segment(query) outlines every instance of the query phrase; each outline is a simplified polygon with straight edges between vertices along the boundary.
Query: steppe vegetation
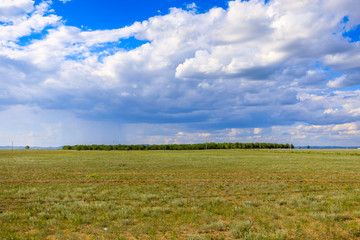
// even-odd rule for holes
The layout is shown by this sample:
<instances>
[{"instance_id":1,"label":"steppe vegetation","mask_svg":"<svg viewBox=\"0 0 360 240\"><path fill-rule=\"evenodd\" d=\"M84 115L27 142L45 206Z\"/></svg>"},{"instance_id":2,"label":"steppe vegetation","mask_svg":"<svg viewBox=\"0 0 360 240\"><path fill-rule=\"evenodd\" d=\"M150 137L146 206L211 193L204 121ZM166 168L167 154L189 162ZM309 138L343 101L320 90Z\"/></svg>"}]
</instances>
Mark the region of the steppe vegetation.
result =
<instances>
[{"instance_id":1,"label":"steppe vegetation","mask_svg":"<svg viewBox=\"0 0 360 240\"><path fill-rule=\"evenodd\" d=\"M0 239L6 239L360 239L360 150L294 150L290 149L260 150L245 150L159 151L76 151L54 150L0 150Z\"/></svg>"}]
</instances>

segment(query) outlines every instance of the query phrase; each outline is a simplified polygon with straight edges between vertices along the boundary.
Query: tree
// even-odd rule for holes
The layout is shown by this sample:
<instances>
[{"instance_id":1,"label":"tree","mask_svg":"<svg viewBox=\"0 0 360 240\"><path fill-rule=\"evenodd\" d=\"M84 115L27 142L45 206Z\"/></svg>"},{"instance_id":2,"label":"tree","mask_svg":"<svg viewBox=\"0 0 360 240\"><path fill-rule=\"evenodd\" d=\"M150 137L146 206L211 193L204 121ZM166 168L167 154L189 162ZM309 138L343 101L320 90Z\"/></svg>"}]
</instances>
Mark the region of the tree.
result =
<instances>
[{"instance_id":1,"label":"tree","mask_svg":"<svg viewBox=\"0 0 360 240\"><path fill-rule=\"evenodd\" d=\"M27 145L26 144L25 149L29 149L31 148Z\"/></svg>"}]
</instances>

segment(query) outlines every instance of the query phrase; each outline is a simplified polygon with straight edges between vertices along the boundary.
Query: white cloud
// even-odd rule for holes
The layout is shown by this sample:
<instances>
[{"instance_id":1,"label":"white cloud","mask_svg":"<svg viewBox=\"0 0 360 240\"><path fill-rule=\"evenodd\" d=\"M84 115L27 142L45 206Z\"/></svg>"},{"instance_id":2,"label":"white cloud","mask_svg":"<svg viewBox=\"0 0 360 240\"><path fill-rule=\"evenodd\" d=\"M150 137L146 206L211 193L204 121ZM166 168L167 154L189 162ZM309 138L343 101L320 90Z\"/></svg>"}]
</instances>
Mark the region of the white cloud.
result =
<instances>
[{"instance_id":1,"label":"white cloud","mask_svg":"<svg viewBox=\"0 0 360 240\"><path fill-rule=\"evenodd\" d=\"M194 3L190 3L192 4L187 4L186 7L187 9L192 10L196 10L197 9L197 5Z\"/></svg>"},{"instance_id":2,"label":"white cloud","mask_svg":"<svg viewBox=\"0 0 360 240\"><path fill-rule=\"evenodd\" d=\"M346 79L346 75L342 75L342 76L335 78L335 79L328 82L327 86L331 88L340 88L344 86L344 83Z\"/></svg>"},{"instance_id":3,"label":"white cloud","mask_svg":"<svg viewBox=\"0 0 360 240\"><path fill-rule=\"evenodd\" d=\"M333 114L337 112L339 110L335 108L336 109L327 109L323 112L326 114Z\"/></svg>"},{"instance_id":4,"label":"white cloud","mask_svg":"<svg viewBox=\"0 0 360 240\"><path fill-rule=\"evenodd\" d=\"M49 3L43 2L36 6L35 9L28 14L21 17L15 15L15 20L8 24L0 25L0 47L1 43L5 46L12 42L8 41L17 41L21 37L27 36L33 34L31 33L36 33L41 32L44 28L48 26L55 25L60 21L60 17L51 14L47 16L44 16L47 11L48 11L49 7ZM32 3L32 1L25 1L29 3Z\"/></svg>"},{"instance_id":5,"label":"white cloud","mask_svg":"<svg viewBox=\"0 0 360 240\"><path fill-rule=\"evenodd\" d=\"M261 133L262 131L262 129L260 128L254 128L254 134L257 135Z\"/></svg>"},{"instance_id":6,"label":"white cloud","mask_svg":"<svg viewBox=\"0 0 360 240\"><path fill-rule=\"evenodd\" d=\"M32 0L2 0L0 3L0 21L8 22L9 21L14 21L22 17L27 13L32 11L33 9L34 1Z\"/></svg>"}]
</instances>

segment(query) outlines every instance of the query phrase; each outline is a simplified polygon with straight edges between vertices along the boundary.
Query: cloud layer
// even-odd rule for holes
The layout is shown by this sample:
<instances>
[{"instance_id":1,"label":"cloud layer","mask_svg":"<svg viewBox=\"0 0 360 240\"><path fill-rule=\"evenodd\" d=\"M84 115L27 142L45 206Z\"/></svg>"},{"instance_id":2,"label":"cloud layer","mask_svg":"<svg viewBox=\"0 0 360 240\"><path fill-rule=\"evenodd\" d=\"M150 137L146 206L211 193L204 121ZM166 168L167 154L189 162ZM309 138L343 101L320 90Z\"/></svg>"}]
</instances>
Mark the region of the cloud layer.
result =
<instances>
[{"instance_id":1,"label":"cloud layer","mask_svg":"<svg viewBox=\"0 0 360 240\"><path fill-rule=\"evenodd\" d=\"M356 0L303 1L283 0L272 0L267 3L259 0L243 1L229 1L227 9L214 8L204 13L197 13L195 6L188 9L172 8L168 14L154 17L119 29L86 31L66 24L51 8L51 0L36 4L31 0L17 0L0 2L0 115L12 118L9 113L21 109L30 118L35 110L46 112L56 111L59 116L57 120L45 116L38 124L61 126L66 120L60 116L71 116L75 122L97 122L98 129L109 129L103 126L127 126L133 131L141 126L152 126L159 129L158 133L144 129L132 136L129 132L121 141L145 143L158 135L158 142L172 141L192 142L205 140L196 138L195 134L209 134L214 140L224 135L230 140L232 132L247 129L249 136L260 141L268 141L270 136L275 136L274 129L281 128L284 134L277 137L276 141L294 141L304 134L306 140L315 142L311 129L320 129L319 136L326 131L336 131L337 126L352 126L342 143L338 138L345 130L337 130L338 135L331 135L336 143L349 144L350 139L356 140L360 118L360 53L359 42L353 41L345 34L360 25L360 2ZM69 133L58 139L59 144L73 143ZM138 46L130 49L122 48L122 43L127 41ZM99 142L99 137L92 136L92 142ZM25 134L26 130L21 130L18 135ZM187 134L192 137L184 138Z\"/></svg>"}]
</instances>

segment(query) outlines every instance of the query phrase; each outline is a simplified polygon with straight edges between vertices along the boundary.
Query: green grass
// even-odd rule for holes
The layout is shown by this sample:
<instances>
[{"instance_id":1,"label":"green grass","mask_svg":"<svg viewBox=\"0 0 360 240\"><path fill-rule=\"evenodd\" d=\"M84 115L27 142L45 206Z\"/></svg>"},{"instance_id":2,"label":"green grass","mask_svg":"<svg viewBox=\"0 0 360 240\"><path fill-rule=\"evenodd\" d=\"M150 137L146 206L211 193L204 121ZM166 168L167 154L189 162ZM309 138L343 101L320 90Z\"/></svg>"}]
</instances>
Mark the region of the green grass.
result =
<instances>
[{"instance_id":1,"label":"green grass","mask_svg":"<svg viewBox=\"0 0 360 240\"><path fill-rule=\"evenodd\" d=\"M360 238L360 150L219 150L197 151L106 151L19 150L1 150L0 155L0 239L356 239Z\"/></svg>"}]
</instances>

